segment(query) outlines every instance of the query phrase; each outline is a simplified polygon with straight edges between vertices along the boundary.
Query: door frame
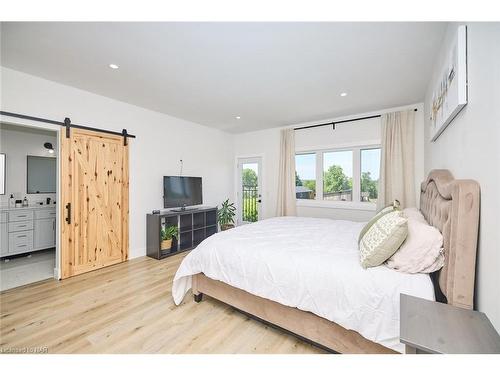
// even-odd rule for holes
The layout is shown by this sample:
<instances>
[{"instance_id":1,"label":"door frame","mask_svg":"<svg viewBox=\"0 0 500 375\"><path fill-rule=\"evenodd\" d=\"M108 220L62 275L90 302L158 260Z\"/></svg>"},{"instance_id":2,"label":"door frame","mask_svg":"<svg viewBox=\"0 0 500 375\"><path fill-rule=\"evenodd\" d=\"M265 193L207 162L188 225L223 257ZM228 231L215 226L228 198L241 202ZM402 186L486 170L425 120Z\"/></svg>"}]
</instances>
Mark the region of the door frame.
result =
<instances>
[{"instance_id":1,"label":"door frame","mask_svg":"<svg viewBox=\"0 0 500 375\"><path fill-rule=\"evenodd\" d=\"M258 214L259 214L258 220L261 220L265 218L264 214L265 210L267 196L265 188L265 154L245 154L241 155L236 155L235 158L234 198L234 200L236 207L236 217L237 215L236 225L240 225L244 223L240 221L241 213L241 208L239 203L240 185L240 180L239 162L243 159L247 159L260 158L259 183L259 187L260 193L262 200Z\"/></svg>"},{"instance_id":2,"label":"door frame","mask_svg":"<svg viewBox=\"0 0 500 375\"><path fill-rule=\"evenodd\" d=\"M61 224L61 219L59 205L61 201L61 194L60 161L61 156L60 137L60 133L65 130L58 125L54 125L31 120L23 119L1 114L0 117L0 122L7 124L23 127L35 128L52 131L55 133L57 139L55 144L57 161L56 166L56 201L58 206L56 210L56 244L55 248L56 258L54 272L54 279L59 280L61 279L61 265L60 246Z\"/></svg>"}]
</instances>

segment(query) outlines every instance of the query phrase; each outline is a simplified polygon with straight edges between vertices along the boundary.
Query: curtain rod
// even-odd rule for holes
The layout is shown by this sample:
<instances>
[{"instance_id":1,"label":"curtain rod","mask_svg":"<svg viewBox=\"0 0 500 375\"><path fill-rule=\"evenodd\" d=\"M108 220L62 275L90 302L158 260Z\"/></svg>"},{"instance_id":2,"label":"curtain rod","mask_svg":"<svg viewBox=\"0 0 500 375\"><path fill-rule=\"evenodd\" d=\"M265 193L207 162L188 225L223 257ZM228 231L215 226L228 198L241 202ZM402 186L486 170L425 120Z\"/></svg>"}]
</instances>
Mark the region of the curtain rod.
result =
<instances>
[{"instance_id":1,"label":"curtain rod","mask_svg":"<svg viewBox=\"0 0 500 375\"><path fill-rule=\"evenodd\" d=\"M350 122L368 119L377 118L381 117L383 115L379 114L375 115L363 117L344 120L339 121L335 121L321 124L305 126L301 127L294 128L294 130L300 130L313 128L331 125L333 126L333 130L335 130L335 125L337 124ZM418 109L414 109L415 112Z\"/></svg>"},{"instance_id":2,"label":"curtain rod","mask_svg":"<svg viewBox=\"0 0 500 375\"><path fill-rule=\"evenodd\" d=\"M118 132L102 129L86 126L82 125L72 124L69 118L65 118L64 122L57 121L15 113L3 111L0 111L0 115L4 115L6 116L29 120L34 121L42 122L50 124L58 125L66 127L66 133L69 138L69 128L76 128L81 129L101 132L109 134L118 135L123 136L125 144L126 146L126 138L136 138L136 136L132 134L127 133L127 129L123 129L122 132Z\"/></svg>"}]
</instances>

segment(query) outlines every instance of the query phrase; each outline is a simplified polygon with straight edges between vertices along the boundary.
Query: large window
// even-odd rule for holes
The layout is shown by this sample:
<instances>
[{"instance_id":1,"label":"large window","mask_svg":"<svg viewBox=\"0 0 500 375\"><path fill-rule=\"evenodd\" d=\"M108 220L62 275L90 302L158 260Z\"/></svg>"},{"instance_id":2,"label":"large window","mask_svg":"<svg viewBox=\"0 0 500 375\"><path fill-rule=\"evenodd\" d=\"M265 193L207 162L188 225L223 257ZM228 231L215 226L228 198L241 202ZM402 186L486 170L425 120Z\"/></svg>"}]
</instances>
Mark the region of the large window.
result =
<instances>
[{"instance_id":1,"label":"large window","mask_svg":"<svg viewBox=\"0 0 500 375\"><path fill-rule=\"evenodd\" d=\"M300 200L307 200L317 202L310 204L333 205L338 204L344 206L374 207L378 197L378 184L380 172L380 146L360 146L340 149L308 151L296 155L296 197Z\"/></svg>"},{"instance_id":2,"label":"large window","mask_svg":"<svg viewBox=\"0 0 500 375\"><path fill-rule=\"evenodd\" d=\"M360 179L361 193L360 198L362 202L371 202L376 203L378 196L378 185L380 173L380 160L381 152L380 148L374 148L370 149L361 149L361 174Z\"/></svg>"},{"instance_id":3,"label":"large window","mask_svg":"<svg viewBox=\"0 0 500 375\"><path fill-rule=\"evenodd\" d=\"M296 154L296 171L295 176L296 184L296 199L315 199L316 195L316 153L308 153L306 154Z\"/></svg>"},{"instance_id":4,"label":"large window","mask_svg":"<svg viewBox=\"0 0 500 375\"><path fill-rule=\"evenodd\" d=\"M352 201L353 179L353 152L350 150L346 151L323 152L323 200L346 201Z\"/></svg>"}]
</instances>

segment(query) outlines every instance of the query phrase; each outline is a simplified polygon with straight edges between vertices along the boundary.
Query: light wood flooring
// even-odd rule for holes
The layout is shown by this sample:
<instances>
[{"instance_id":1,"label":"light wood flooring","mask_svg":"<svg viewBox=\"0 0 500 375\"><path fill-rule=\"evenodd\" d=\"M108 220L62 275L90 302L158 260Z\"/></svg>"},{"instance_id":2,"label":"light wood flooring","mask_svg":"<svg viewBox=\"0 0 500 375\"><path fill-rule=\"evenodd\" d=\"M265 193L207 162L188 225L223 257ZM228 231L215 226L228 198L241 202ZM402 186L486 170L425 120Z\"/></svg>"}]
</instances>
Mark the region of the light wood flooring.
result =
<instances>
[{"instance_id":1,"label":"light wood flooring","mask_svg":"<svg viewBox=\"0 0 500 375\"><path fill-rule=\"evenodd\" d=\"M296 338L251 319L222 303L205 296L200 304L196 304L189 292L180 306L175 306L171 296L171 286L174 275L184 255L180 254L160 261L144 257L61 281L49 280L5 291L0 294L0 353L15 350L37 347L47 348L48 353L323 353L323 351Z\"/></svg>"}]
</instances>

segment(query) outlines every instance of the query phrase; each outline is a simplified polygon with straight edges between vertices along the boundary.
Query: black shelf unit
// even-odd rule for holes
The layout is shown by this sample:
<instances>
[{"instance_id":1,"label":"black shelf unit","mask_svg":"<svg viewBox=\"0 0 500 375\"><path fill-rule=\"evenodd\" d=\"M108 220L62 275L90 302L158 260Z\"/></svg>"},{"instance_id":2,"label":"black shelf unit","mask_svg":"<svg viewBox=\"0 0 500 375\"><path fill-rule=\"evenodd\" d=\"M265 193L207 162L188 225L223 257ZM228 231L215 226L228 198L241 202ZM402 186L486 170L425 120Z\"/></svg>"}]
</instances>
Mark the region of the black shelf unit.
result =
<instances>
[{"instance_id":1,"label":"black shelf unit","mask_svg":"<svg viewBox=\"0 0 500 375\"><path fill-rule=\"evenodd\" d=\"M202 207L183 211L164 211L157 214L147 214L147 256L157 259L161 259L193 249L198 245L206 238L218 232L217 219L217 207ZM174 225L178 227L179 233L178 239L173 239L171 250L161 250L161 235L160 237L161 228L166 225Z\"/></svg>"}]
</instances>

